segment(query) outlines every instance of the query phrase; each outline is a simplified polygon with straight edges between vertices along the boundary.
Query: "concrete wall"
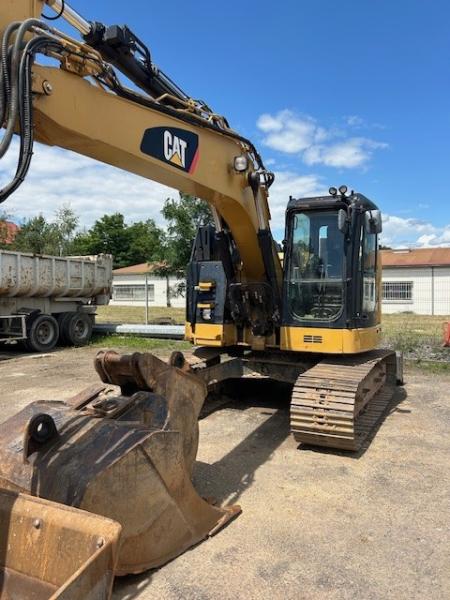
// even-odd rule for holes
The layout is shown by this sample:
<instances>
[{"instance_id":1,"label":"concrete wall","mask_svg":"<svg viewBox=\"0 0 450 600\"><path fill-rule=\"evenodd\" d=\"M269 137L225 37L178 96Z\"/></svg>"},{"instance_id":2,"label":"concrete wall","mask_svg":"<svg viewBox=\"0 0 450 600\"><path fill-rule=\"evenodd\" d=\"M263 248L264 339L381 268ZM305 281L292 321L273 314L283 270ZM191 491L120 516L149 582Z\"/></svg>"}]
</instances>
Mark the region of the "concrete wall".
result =
<instances>
[{"instance_id":1,"label":"concrete wall","mask_svg":"<svg viewBox=\"0 0 450 600\"><path fill-rule=\"evenodd\" d=\"M446 267L426 267L424 268L384 268L382 277L384 282L412 282L412 298L410 301L390 300L383 300L382 305L382 309L384 313L391 313L409 311L417 314L430 315L450 315L450 268Z\"/></svg>"},{"instance_id":2,"label":"concrete wall","mask_svg":"<svg viewBox=\"0 0 450 600\"><path fill-rule=\"evenodd\" d=\"M135 306L145 306L145 300L132 300L116 299L117 293L114 289L123 286L141 286L145 285L145 275L115 275L113 278L113 296L110 305ZM163 307L167 306L166 278L162 277L148 275L149 297L149 306L159 307ZM174 307L185 308L185 293L183 296L171 297L171 305ZM179 284L184 283L184 280L173 277L169 277L169 284L171 288L176 288Z\"/></svg>"}]
</instances>

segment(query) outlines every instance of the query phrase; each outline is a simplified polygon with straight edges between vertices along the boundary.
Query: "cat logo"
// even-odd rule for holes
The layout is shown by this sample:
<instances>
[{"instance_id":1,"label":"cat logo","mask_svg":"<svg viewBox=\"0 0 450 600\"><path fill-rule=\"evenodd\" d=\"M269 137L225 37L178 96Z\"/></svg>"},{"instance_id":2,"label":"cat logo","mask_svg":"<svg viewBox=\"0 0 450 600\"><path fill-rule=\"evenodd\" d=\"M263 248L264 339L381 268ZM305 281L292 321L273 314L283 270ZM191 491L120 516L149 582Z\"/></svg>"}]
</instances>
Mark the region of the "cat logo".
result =
<instances>
[{"instance_id":1,"label":"cat logo","mask_svg":"<svg viewBox=\"0 0 450 600\"><path fill-rule=\"evenodd\" d=\"M178 128L168 127L157 127L148 129L145 132L141 144L141 151L146 154L191 174L195 171L199 157L199 144L198 135L192 132Z\"/></svg>"},{"instance_id":2,"label":"cat logo","mask_svg":"<svg viewBox=\"0 0 450 600\"><path fill-rule=\"evenodd\" d=\"M167 160L185 169L185 162L187 143L186 141L172 134L169 130L165 130L163 135L164 143L164 153L166 160Z\"/></svg>"}]
</instances>

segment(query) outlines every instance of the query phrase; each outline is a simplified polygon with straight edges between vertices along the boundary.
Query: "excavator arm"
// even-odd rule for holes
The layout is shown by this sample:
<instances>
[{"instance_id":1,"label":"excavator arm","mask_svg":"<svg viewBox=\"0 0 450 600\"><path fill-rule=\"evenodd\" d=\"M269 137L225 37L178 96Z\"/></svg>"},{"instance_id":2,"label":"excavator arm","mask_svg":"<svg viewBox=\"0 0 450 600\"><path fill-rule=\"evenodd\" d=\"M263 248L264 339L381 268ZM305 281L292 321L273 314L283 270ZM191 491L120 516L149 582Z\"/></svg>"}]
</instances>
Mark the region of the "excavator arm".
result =
<instances>
[{"instance_id":1,"label":"excavator arm","mask_svg":"<svg viewBox=\"0 0 450 600\"><path fill-rule=\"evenodd\" d=\"M32 145L26 139L33 137L41 143L71 150L203 199L211 205L218 236L226 234L237 250L239 260L234 260L230 283L236 287L234 297L245 304L249 292L263 304L268 290L271 297L269 314L253 316L251 307L247 310L246 339L252 346L254 337L259 348L273 340L274 331L279 324L282 271L269 226L268 190L274 176L266 170L253 144L232 130L224 118L214 113L205 103L193 99L186 94L152 63L149 50L128 28L88 22L61 0L6 0L0 8L0 29L3 34L3 47L10 47L11 61L2 65L3 77L2 96L5 115L26 115L13 122L6 122L7 133L2 143L1 156L6 152L11 128L20 133L23 151L31 157ZM75 40L53 27L54 23L41 21L41 14L50 7L78 30L84 40ZM238 337L221 323L214 343L224 346ZM39 54L45 54L59 63L58 67L35 64ZM5 199L15 186L0 192L0 201ZM122 83L123 75L134 84L133 90ZM19 28L10 28L13 22L25 23ZM19 175L19 181L27 175L24 169ZM21 60L28 50L29 61ZM194 341L192 329L187 334Z\"/></svg>"}]
</instances>

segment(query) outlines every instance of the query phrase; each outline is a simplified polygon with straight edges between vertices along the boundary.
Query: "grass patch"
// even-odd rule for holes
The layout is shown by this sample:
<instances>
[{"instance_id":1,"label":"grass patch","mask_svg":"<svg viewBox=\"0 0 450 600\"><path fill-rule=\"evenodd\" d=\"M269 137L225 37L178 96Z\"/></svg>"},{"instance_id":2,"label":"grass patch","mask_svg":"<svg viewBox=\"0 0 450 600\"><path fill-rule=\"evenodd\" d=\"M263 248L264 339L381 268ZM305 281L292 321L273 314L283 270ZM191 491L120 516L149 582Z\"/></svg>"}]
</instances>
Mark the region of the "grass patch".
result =
<instances>
[{"instance_id":1,"label":"grass patch","mask_svg":"<svg viewBox=\"0 0 450 600\"><path fill-rule=\"evenodd\" d=\"M93 335L90 345L95 348L109 348L111 347L131 349L137 351L148 351L166 353L175 350L186 351L192 347L190 343L186 341L167 340L141 337L140 336L112 334L110 335Z\"/></svg>"},{"instance_id":2,"label":"grass patch","mask_svg":"<svg viewBox=\"0 0 450 600\"><path fill-rule=\"evenodd\" d=\"M97 317L96 319L98 323L116 323L139 324L144 324L145 320L145 307L123 306L99 306L97 309ZM169 318L173 320L175 324L184 324L185 320L185 308L149 307L149 324L163 318Z\"/></svg>"},{"instance_id":3,"label":"grass patch","mask_svg":"<svg viewBox=\"0 0 450 600\"><path fill-rule=\"evenodd\" d=\"M405 366L410 370L414 370L431 374L450 374L450 361L416 360L405 360Z\"/></svg>"},{"instance_id":4,"label":"grass patch","mask_svg":"<svg viewBox=\"0 0 450 600\"><path fill-rule=\"evenodd\" d=\"M414 358L435 359L438 361L450 361L450 349L442 347L443 335L443 323L450 320L450 317L417 315L412 313L399 313L397 314L383 315L382 319L383 345L398 350L403 351L406 355Z\"/></svg>"}]
</instances>

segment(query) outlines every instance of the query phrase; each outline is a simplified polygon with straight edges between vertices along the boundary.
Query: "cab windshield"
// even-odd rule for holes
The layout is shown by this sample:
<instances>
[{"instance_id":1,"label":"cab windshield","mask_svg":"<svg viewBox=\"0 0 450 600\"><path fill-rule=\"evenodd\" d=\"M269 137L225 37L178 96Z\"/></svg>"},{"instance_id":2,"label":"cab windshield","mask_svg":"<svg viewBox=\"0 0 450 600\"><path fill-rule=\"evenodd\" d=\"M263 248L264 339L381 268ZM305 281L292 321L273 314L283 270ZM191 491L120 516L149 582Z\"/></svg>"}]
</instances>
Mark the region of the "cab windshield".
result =
<instances>
[{"instance_id":1,"label":"cab windshield","mask_svg":"<svg viewBox=\"0 0 450 600\"><path fill-rule=\"evenodd\" d=\"M338 228L337 211L307 211L295 213L293 220L291 254L289 263L288 284L288 300L292 315L295 319L302 320L333 321L339 317L343 308L344 235Z\"/></svg>"}]
</instances>

